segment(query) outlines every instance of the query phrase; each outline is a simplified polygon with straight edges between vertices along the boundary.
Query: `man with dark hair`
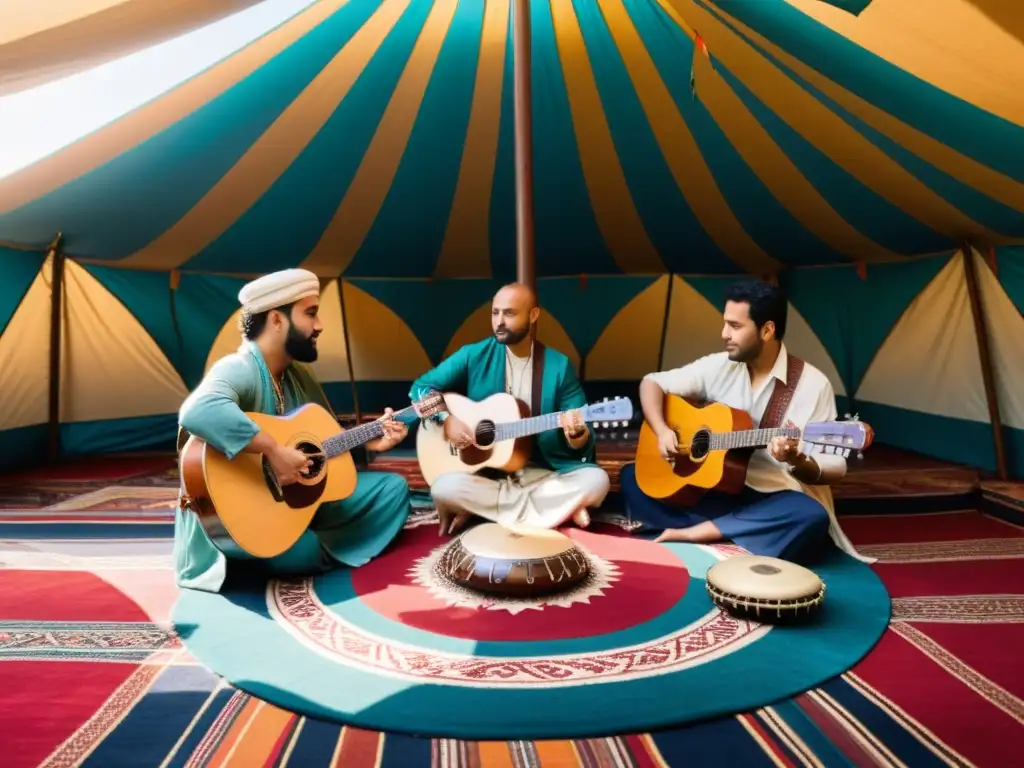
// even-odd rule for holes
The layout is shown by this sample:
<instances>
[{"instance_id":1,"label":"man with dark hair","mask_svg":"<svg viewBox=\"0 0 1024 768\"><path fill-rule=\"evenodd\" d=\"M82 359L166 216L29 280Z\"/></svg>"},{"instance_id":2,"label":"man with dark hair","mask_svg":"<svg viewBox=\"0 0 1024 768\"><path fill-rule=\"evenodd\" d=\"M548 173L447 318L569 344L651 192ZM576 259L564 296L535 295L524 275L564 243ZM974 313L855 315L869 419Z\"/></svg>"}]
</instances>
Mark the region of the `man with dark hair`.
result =
<instances>
[{"instance_id":1,"label":"man with dark hair","mask_svg":"<svg viewBox=\"0 0 1024 768\"><path fill-rule=\"evenodd\" d=\"M263 454L282 485L295 483L311 463L303 452L276 443L272 437L261 431L245 412L281 415L311 402L331 411L326 395L308 365L317 360L317 340L323 329L318 316L320 287L318 276L305 270L293 269L267 275L244 286L239 294L243 342L238 351L217 361L179 410L179 447L191 433L232 459L242 453ZM354 494L341 501L321 504L308 531L286 553L260 562L267 573L278 575L313 575L342 564L356 567L378 555L401 531L411 507L407 481L396 473L360 472ZM228 569L226 556L216 548L192 512L176 509L174 550L177 585L214 593L222 589ZM390 419L391 409L387 409L383 423L387 434L366 445L372 451L387 451L407 435L406 425Z\"/></svg>"},{"instance_id":2,"label":"man with dark hair","mask_svg":"<svg viewBox=\"0 0 1024 768\"><path fill-rule=\"evenodd\" d=\"M499 476L482 471L475 473L442 473L429 489L439 512L441 534L456 532L472 515L503 524L553 528L571 519L584 528L590 523L588 508L600 506L610 487L608 475L596 462L594 438L589 425L567 418L560 429L541 433L534 438L532 454L526 467L515 475ZM536 339L536 326L541 312L533 289L519 283L504 286L492 301L492 334L485 340L464 346L414 382L410 396L417 400L432 392L458 392L477 402L500 392L510 393L530 407L532 416L585 407L586 398L571 362L564 354L549 348ZM455 446L465 448L473 437L467 426L452 414L444 413L432 418L444 424L445 437Z\"/></svg>"},{"instance_id":3,"label":"man with dark hair","mask_svg":"<svg viewBox=\"0 0 1024 768\"><path fill-rule=\"evenodd\" d=\"M755 427L793 425L802 430L809 423L836 420L834 389L821 371L788 353L784 341L788 302L776 287L763 281L744 281L727 289L722 334L726 349L673 370L646 375L640 385L640 399L646 422L657 436L661 455L668 461L679 452L676 432L664 422L664 398L666 394L720 403L749 413ZM727 538L755 554L795 560L815 556L830 534L840 547L857 556L835 520L829 484L845 476L846 462L842 456L829 454L805 455L798 440L778 437L765 448L754 451L748 465L745 488L738 496L710 491L692 508L679 508L647 496L637 485L634 464L622 466L620 484L632 518L650 529L661 530L658 541L714 542ZM779 424L765 423L775 415Z\"/></svg>"}]
</instances>

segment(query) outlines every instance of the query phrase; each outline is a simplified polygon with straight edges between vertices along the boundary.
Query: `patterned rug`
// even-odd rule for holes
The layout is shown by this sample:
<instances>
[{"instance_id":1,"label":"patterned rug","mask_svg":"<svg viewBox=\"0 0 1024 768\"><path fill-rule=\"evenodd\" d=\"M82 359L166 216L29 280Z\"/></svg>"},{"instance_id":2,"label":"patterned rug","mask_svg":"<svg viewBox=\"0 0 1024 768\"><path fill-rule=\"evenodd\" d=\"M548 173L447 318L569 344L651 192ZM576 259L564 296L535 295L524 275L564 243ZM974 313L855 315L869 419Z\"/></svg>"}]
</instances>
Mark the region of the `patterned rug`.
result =
<instances>
[{"instance_id":1,"label":"patterned rug","mask_svg":"<svg viewBox=\"0 0 1024 768\"><path fill-rule=\"evenodd\" d=\"M142 512L58 517L45 513L0 516L0 639L0 726L5 768L84 765L102 768L249 765L362 768L366 766L508 767L709 766L1002 766L1016 764L1024 734L1024 670L1018 660L1024 636L1024 531L975 511L949 513L845 517L843 526L860 548L882 560L873 566L894 599L891 624L877 646L849 672L799 696L739 715L653 733L561 741L463 741L421 738L341 726L286 712L229 686L194 660L170 629L170 613L177 596L170 570L171 526ZM410 526L433 524L427 512L411 521Z\"/></svg>"},{"instance_id":2,"label":"patterned rug","mask_svg":"<svg viewBox=\"0 0 1024 768\"><path fill-rule=\"evenodd\" d=\"M445 563L450 546L478 540L483 552L506 552L525 543L523 538L500 538L502 529L488 524L468 529L462 539L439 538L433 525L409 530L385 554L358 570L341 569L316 578L251 582L217 594L183 591L174 613L175 626L192 654L241 689L293 711L372 729L421 732L460 738L560 738L618 732L650 729L749 710L802 692L847 671L874 646L889 621L889 596L871 568L838 551L814 568L827 587L826 601L812 619L788 628L733 618L714 606L704 586L704 574L716 564L746 552L732 545L658 544L599 524L585 531L567 527L565 541L537 538L554 553L533 577L543 584L546 569L563 576L574 562L590 561L590 576L573 588L544 598L488 599L451 581ZM466 550L455 556L467 569L491 568L466 562Z\"/></svg>"},{"instance_id":3,"label":"patterned rug","mask_svg":"<svg viewBox=\"0 0 1024 768\"><path fill-rule=\"evenodd\" d=\"M101 458L0 477L0 509L105 510L171 509L180 484L175 462L171 456ZM833 489L838 510L862 500L903 498L936 498L966 496L979 488L979 478L977 469L950 464L881 446L874 446L863 461L851 461L849 474ZM393 471L402 474L416 491L427 489L413 451L396 450L373 458L374 471ZM618 473L623 463L632 461L635 451L634 444L607 441L599 443L598 455L601 465L609 472L613 492L618 490ZM985 481L986 490L1004 499L1015 498L1024 510L1024 483Z\"/></svg>"}]
</instances>

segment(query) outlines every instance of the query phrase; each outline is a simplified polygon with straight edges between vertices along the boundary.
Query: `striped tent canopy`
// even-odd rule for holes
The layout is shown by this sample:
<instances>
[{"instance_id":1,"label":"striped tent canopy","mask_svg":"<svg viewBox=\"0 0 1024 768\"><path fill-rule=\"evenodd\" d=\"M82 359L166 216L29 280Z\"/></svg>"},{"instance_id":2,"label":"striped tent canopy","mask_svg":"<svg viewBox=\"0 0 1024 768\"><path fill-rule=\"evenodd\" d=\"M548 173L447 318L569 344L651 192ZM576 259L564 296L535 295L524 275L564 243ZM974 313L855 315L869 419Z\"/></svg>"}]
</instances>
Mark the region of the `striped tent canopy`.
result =
<instances>
[{"instance_id":1,"label":"striped tent canopy","mask_svg":"<svg viewBox=\"0 0 1024 768\"><path fill-rule=\"evenodd\" d=\"M787 345L827 373L842 403L873 423L879 441L995 469L993 414L1000 420L1011 471L1024 475L1024 390L1014 384L1024 364L1024 25L1014 0L530 0L536 259L546 341L573 357L591 394L635 394L639 376L720 349L721 301L727 283L746 274L777 278L791 299ZM485 310L496 287L516 276L512 0L290 0L251 2L175 2L161 13L136 0L62 0L51 15L28 10L0 34L0 108L63 77L166 41L188 58L188 29L226 36L241 16L267 13L266 25L234 48L123 113L0 177L0 384L7 402L0 429L19 430L11 460L39 454L47 430L52 265L62 266L59 432L66 455L173 445L176 409L213 360L237 346L237 290L247 277L286 267L303 266L322 276L325 332L319 371L341 412L402 404L410 380L457 346L489 332ZM39 41L75 38L63 59L31 59ZM93 29L105 13L126 20L102 47Z\"/></svg>"},{"instance_id":2,"label":"striped tent canopy","mask_svg":"<svg viewBox=\"0 0 1024 768\"><path fill-rule=\"evenodd\" d=\"M9 0L0 5L0 95L17 92L79 72L203 26L240 9L256 4L259 0L163 0L157 3L146 0L46 0L42 2L25 2Z\"/></svg>"}]
</instances>

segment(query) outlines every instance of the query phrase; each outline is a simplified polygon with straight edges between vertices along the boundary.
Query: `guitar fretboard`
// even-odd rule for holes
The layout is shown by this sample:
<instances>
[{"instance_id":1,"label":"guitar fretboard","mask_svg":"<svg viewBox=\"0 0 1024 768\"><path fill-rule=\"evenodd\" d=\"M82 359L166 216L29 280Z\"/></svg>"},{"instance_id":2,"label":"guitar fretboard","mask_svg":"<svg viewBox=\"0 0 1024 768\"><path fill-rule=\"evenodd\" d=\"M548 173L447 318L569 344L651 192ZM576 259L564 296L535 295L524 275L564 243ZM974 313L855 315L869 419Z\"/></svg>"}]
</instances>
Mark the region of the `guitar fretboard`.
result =
<instances>
[{"instance_id":1,"label":"guitar fretboard","mask_svg":"<svg viewBox=\"0 0 1024 768\"><path fill-rule=\"evenodd\" d=\"M746 430L724 433L712 433L710 443L710 450L729 450L747 448L759 448L767 446L775 437L785 437L800 438L800 430L796 428L780 427L773 428Z\"/></svg>"},{"instance_id":2,"label":"guitar fretboard","mask_svg":"<svg viewBox=\"0 0 1024 768\"><path fill-rule=\"evenodd\" d=\"M562 412L556 412L510 422L495 424L495 441L501 441L521 438L560 427L559 420Z\"/></svg>"},{"instance_id":3,"label":"guitar fretboard","mask_svg":"<svg viewBox=\"0 0 1024 768\"><path fill-rule=\"evenodd\" d=\"M324 443L324 448L328 459L343 454L377 438L382 437L387 434L381 421L374 420L327 439ZM395 411L392 418L396 420L411 411L415 410L414 406L410 405L400 411Z\"/></svg>"}]
</instances>

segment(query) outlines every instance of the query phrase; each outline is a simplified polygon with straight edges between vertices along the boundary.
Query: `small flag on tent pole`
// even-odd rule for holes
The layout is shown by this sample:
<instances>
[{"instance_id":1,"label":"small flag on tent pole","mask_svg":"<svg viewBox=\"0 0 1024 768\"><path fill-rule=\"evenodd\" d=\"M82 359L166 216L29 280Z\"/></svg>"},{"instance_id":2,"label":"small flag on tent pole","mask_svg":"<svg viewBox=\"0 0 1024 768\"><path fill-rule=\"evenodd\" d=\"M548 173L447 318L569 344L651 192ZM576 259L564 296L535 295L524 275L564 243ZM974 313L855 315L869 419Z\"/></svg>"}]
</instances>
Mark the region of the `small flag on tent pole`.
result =
<instances>
[{"instance_id":1,"label":"small flag on tent pole","mask_svg":"<svg viewBox=\"0 0 1024 768\"><path fill-rule=\"evenodd\" d=\"M707 47L702 37L698 33L694 39L694 48L693 59L691 65L690 81L691 97L696 99L696 58L699 53L703 55L710 63L711 61Z\"/></svg>"}]
</instances>

